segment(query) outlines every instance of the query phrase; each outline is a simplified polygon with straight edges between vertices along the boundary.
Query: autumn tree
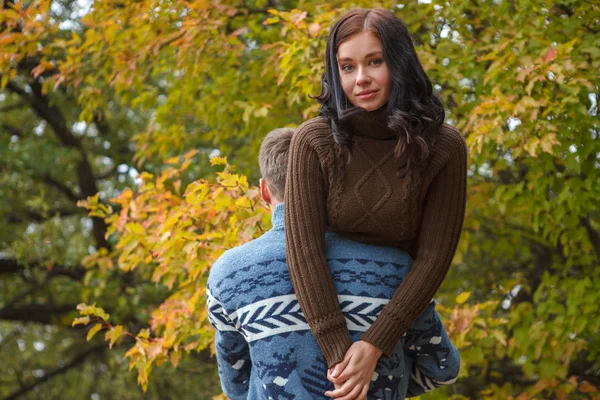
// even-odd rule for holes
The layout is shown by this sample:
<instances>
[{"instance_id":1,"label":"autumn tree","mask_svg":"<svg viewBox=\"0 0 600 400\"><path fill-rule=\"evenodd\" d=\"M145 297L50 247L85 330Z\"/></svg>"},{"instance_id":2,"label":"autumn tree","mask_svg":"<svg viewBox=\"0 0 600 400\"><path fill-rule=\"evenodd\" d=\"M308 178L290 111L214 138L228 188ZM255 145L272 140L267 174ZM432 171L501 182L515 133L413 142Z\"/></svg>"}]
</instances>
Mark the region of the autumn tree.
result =
<instances>
[{"instance_id":1,"label":"autumn tree","mask_svg":"<svg viewBox=\"0 0 600 400\"><path fill-rule=\"evenodd\" d=\"M77 202L97 194L105 201L119 194L128 186L134 186L139 173L132 162L134 150L131 140L135 133L144 131L150 116L117 100L107 83L102 95L107 101L87 120L81 119L82 108L78 99L82 92L73 85L55 85L56 65L67 58L68 49L58 44L84 29L78 19L84 11L74 1L55 1L43 3L3 2L0 13L0 203L0 356L3 361L0 395L2 399L31 398L75 398L95 396L127 399L140 397L135 377L127 374L128 364L122 361L126 348L109 350L101 341L86 343L87 330L72 328L78 303L97 301L136 332L147 325L150 305L159 304L168 296L168 291L120 270L105 273L82 265L82 259L90 253L115 246L106 237L106 224L102 218L87 216L86 210L77 206ZM148 389L148 398L165 398L165 393L184 398L191 397L190 390L218 394L214 368L207 354L194 353L193 359L182 361L178 372L165 370L154 375L155 380Z\"/></svg>"}]
</instances>

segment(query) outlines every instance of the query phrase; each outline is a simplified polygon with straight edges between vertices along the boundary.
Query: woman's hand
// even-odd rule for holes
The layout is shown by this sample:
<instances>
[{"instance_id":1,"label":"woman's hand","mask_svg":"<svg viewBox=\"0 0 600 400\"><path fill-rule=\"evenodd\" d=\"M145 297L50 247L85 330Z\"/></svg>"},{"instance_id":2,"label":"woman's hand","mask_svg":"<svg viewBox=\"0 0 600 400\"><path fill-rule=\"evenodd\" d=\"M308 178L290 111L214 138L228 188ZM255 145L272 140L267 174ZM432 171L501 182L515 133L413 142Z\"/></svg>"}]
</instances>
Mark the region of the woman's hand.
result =
<instances>
[{"instance_id":1,"label":"woman's hand","mask_svg":"<svg viewBox=\"0 0 600 400\"><path fill-rule=\"evenodd\" d=\"M336 390L325 392L326 396L340 400L361 400L366 398L370 383L377 364L377 362L382 353L376 346L364 341L359 341L352 344L346 353L343 361L337 364L328 371L328 380L334 383Z\"/></svg>"}]
</instances>

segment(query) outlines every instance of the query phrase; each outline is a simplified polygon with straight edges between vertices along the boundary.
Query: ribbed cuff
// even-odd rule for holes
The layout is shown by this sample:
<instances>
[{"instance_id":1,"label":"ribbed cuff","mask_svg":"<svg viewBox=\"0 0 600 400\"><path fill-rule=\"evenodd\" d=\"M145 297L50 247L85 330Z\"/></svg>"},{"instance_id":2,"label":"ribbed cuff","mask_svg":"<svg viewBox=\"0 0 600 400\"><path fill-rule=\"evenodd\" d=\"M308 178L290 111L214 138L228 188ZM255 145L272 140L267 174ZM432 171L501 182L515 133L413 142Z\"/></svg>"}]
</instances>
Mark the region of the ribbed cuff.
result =
<instances>
[{"instance_id":1,"label":"ribbed cuff","mask_svg":"<svg viewBox=\"0 0 600 400\"><path fill-rule=\"evenodd\" d=\"M380 314L373 325L361 336L360 340L370 343L382 351L385 356L392 356L395 346L400 342L401 338L407 329L404 325L403 321L394 319L389 316L390 315Z\"/></svg>"},{"instance_id":2,"label":"ribbed cuff","mask_svg":"<svg viewBox=\"0 0 600 400\"><path fill-rule=\"evenodd\" d=\"M319 334L316 338L323 352L328 364L328 368L332 367L343 360L346 353L352 343L350 335L346 325L345 325L329 330L323 334Z\"/></svg>"}]
</instances>

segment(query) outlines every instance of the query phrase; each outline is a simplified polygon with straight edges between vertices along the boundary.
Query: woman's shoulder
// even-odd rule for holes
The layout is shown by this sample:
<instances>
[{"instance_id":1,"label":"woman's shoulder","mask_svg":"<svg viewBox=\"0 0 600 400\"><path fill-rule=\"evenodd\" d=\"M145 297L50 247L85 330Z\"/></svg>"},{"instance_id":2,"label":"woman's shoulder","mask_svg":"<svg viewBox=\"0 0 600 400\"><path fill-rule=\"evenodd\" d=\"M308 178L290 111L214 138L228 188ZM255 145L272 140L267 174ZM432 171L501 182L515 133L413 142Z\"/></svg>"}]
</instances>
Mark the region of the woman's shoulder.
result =
<instances>
[{"instance_id":1,"label":"woman's shoulder","mask_svg":"<svg viewBox=\"0 0 600 400\"><path fill-rule=\"evenodd\" d=\"M317 117L306 121L297 128L292 140L292 144L307 144L314 148L334 144L333 136L331 130L331 124L325 117Z\"/></svg>"},{"instance_id":2,"label":"woman's shoulder","mask_svg":"<svg viewBox=\"0 0 600 400\"><path fill-rule=\"evenodd\" d=\"M451 141L459 143L465 143L464 137L458 128L455 127L446 123L443 123L439 131L439 135L443 140L447 141Z\"/></svg>"},{"instance_id":3,"label":"woman's shoulder","mask_svg":"<svg viewBox=\"0 0 600 400\"><path fill-rule=\"evenodd\" d=\"M430 147L430 155L428 164L425 171L425 176L431 179L445 166L451 165L456 166L463 166L467 164L467 149L465 139L459 130L455 127L444 123L439 130L438 134Z\"/></svg>"},{"instance_id":4,"label":"woman's shoulder","mask_svg":"<svg viewBox=\"0 0 600 400\"><path fill-rule=\"evenodd\" d=\"M455 155L466 154L466 144L465 139L461 132L455 127L445 123L441 127L434 143L434 152L445 154L446 156L451 155Z\"/></svg>"}]
</instances>

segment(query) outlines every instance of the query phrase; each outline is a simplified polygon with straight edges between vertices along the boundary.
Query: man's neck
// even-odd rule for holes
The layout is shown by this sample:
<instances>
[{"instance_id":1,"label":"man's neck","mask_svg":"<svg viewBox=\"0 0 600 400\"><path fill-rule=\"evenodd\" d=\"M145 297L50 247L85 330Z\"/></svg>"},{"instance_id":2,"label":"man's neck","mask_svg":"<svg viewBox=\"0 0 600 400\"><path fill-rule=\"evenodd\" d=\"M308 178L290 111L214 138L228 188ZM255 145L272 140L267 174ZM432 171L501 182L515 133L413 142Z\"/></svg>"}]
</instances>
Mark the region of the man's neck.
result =
<instances>
[{"instance_id":1,"label":"man's neck","mask_svg":"<svg viewBox=\"0 0 600 400\"><path fill-rule=\"evenodd\" d=\"M276 204L272 203L271 202L272 219L272 223L273 229L279 230L280 229L282 230L284 226L284 203L282 202L277 202Z\"/></svg>"},{"instance_id":2,"label":"man's neck","mask_svg":"<svg viewBox=\"0 0 600 400\"><path fill-rule=\"evenodd\" d=\"M283 202L276 199L272 199L270 203L271 212L273 213L276 208L278 205L283 203Z\"/></svg>"}]
</instances>

